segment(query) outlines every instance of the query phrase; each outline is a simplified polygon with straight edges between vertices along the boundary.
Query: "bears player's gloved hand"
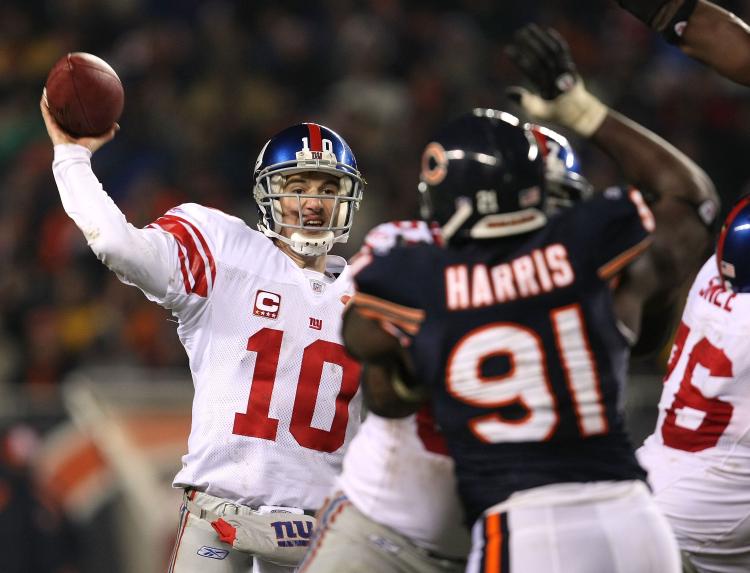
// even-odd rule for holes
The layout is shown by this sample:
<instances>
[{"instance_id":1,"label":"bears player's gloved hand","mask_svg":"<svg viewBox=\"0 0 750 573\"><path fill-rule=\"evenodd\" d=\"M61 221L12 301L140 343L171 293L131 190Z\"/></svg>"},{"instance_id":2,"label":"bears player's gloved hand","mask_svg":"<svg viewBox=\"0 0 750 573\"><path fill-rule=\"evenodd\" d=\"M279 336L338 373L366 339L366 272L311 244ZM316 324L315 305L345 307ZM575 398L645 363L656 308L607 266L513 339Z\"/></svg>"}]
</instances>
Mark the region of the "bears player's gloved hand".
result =
<instances>
[{"instance_id":1,"label":"bears player's gloved hand","mask_svg":"<svg viewBox=\"0 0 750 573\"><path fill-rule=\"evenodd\" d=\"M678 43L686 24L697 5L697 0L617 0L618 4L653 29L659 32L669 43Z\"/></svg>"},{"instance_id":2,"label":"bears player's gloved hand","mask_svg":"<svg viewBox=\"0 0 750 573\"><path fill-rule=\"evenodd\" d=\"M516 65L538 89L539 93L544 99L551 100L570 90L577 78L577 72L575 64L566 42L554 29L545 30L533 23L525 26L514 34L513 42L506 48L506 52Z\"/></svg>"},{"instance_id":3,"label":"bears player's gloved hand","mask_svg":"<svg viewBox=\"0 0 750 573\"><path fill-rule=\"evenodd\" d=\"M535 24L529 24L516 33L512 42L506 49L506 53L516 65L527 77L540 93L536 94L519 87L513 87L508 90L508 96L520 103L529 114L536 119L554 121L587 137L595 132L607 115L608 108L594 96L587 91L578 73L566 42L555 30L544 30Z\"/></svg>"}]
</instances>

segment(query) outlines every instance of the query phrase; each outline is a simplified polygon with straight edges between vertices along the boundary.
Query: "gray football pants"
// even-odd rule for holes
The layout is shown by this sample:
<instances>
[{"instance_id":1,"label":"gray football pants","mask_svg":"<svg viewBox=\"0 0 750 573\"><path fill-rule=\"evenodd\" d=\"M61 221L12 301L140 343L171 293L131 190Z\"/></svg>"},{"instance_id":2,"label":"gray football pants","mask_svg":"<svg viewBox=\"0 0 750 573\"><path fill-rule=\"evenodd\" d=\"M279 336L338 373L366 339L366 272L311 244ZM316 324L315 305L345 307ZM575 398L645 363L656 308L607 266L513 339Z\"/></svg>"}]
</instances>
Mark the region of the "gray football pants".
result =
<instances>
[{"instance_id":1,"label":"gray football pants","mask_svg":"<svg viewBox=\"0 0 750 573\"><path fill-rule=\"evenodd\" d=\"M251 573L293 573L297 568L282 566L235 549L229 545L220 541L216 532L209 522L189 512L183 503L180 515L180 522L175 546L167 573ZM203 507L224 516L225 506L237 507L225 500L195 491L197 500Z\"/></svg>"},{"instance_id":2,"label":"gray football pants","mask_svg":"<svg viewBox=\"0 0 750 573\"><path fill-rule=\"evenodd\" d=\"M442 557L416 545L406 537L370 519L362 513L344 496L339 493L318 513L318 525L305 558L300 567L300 573L460 573L465 570L466 561Z\"/></svg>"}]
</instances>

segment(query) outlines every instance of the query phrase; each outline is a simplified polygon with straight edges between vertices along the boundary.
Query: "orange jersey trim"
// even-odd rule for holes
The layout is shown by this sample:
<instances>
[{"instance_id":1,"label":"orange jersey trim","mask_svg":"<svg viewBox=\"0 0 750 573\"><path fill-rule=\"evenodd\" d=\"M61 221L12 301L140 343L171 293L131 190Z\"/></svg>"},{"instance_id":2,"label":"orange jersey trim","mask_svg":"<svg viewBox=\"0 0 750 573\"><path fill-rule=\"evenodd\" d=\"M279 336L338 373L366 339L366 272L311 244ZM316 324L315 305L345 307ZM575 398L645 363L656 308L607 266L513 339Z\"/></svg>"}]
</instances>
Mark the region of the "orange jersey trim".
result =
<instances>
[{"instance_id":1,"label":"orange jersey trim","mask_svg":"<svg viewBox=\"0 0 750 573\"><path fill-rule=\"evenodd\" d=\"M350 301L363 316L395 325L408 334L414 335L418 332L425 317L425 311L396 304L374 296L361 293L356 293Z\"/></svg>"},{"instance_id":2,"label":"orange jersey trim","mask_svg":"<svg viewBox=\"0 0 750 573\"><path fill-rule=\"evenodd\" d=\"M486 532L487 544L485 550L485 562L484 573L501 573L501 549L503 540L502 537L502 530L500 526L500 514L491 514L486 519Z\"/></svg>"},{"instance_id":3,"label":"orange jersey trim","mask_svg":"<svg viewBox=\"0 0 750 573\"><path fill-rule=\"evenodd\" d=\"M387 314L382 313L372 309L359 307L356 309L362 316L377 321L383 329L392 334L388 326L394 327L414 337L419 331L421 325L404 321Z\"/></svg>"},{"instance_id":4,"label":"orange jersey trim","mask_svg":"<svg viewBox=\"0 0 750 573\"><path fill-rule=\"evenodd\" d=\"M618 273L619 271L645 251L651 243L652 238L648 236L639 243L625 251L600 267L597 272L598 276L603 280L608 280Z\"/></svg>"}]
</instances>

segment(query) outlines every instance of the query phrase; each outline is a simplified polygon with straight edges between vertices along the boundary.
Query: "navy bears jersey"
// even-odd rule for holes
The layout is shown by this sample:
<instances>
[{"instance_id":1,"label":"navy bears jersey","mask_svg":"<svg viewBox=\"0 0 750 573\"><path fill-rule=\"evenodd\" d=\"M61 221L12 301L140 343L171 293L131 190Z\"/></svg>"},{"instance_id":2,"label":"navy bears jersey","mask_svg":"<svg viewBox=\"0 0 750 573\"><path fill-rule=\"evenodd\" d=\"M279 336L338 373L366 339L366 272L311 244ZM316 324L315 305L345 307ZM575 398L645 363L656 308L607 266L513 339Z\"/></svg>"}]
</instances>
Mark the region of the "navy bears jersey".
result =
<instances>
[{"instance_id":1,"label":"navy bears jersey","mask_svg":"<svg viewBox=\"0 0 750 573\"><path fill-rule=\"evenodd\" d=\"M396 246L384 253L366 249L355 262L357 293L352 301L361 313L377 320L407 344L419 382L430 387L436 418L456 462L459 487L470 524L485 509L506 499L512 492L553 483L644 478L625 431L619 398L626 375L629 349L613 315L610 279L648 246L653 217L638 191L613 188L556 216L538 231L502 240L473 241L459 246L413 245Z\"/></svg>"}]
</instances>

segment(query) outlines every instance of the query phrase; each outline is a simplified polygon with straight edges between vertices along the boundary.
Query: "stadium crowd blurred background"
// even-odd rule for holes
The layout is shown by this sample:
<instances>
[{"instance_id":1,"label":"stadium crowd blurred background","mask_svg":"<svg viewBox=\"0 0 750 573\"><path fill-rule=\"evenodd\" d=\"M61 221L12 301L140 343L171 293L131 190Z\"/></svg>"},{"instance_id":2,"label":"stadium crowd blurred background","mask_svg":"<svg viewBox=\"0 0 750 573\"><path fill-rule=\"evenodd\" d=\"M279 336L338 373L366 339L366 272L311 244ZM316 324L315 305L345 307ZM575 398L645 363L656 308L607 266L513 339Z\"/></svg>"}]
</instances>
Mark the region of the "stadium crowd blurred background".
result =
<instances>
[{"instance_id":1,"label":"stadium crowd blurred background","mask_svg":"<svg viewBox=\"0 0 750 573\"><path fill-rule=\"evenodd\" d=\"M23 555L16 571L89 571L99 567L111 541L104 534L99 544L80 532L92 521L75 516L38 485L50 434L69 417L58 392L73 373L88 369L139 368L150 372L180 372L189 393L189 371L169 313L148 302L137 289L124 287L90 252L80 232L63 212L51 173L52 150L37 107L46 75L54 62L69 51L90 51L111 63L123 81L127 100L118 137L95 155L94 165L109 193L136 226L145 226L176 204L191 200L235 214L254 224L256 217L251 191L252 164L267 137L290 124L312 119L339 131L351 145L369 185L349 244L337 252L347 257L355 252L364 233L377 222L416 216L416 183L421 149L437 124L473 106L506 106L502 91L520 79L502 50L515 29L530 21L557 28L567 39L588 87L603 101L657 132L698 162L713 179L726 205L747 185L750 165L745 156L750 146L750 99L748 92L682 56L609 0L442 1L412 0L321 0L317 2L278 0L4 0L0 5L0 432L4 440L0 456L0 545ZM585 142L571 138L582 157L583 171L597 188L621 181L612 163ZM638 373L657 377L663 364L658 358L637 365ZM750 18L750 1L721 1L720 5ZM632 430L636 441L648 431L634 415ZM155 385L162 379L158 373L140 381ZM127 570L113 558L108 571ZM42 529L35 542L27 533ZM34 550L46 538L45 552Z\"/></svg>"}]
</instances>

